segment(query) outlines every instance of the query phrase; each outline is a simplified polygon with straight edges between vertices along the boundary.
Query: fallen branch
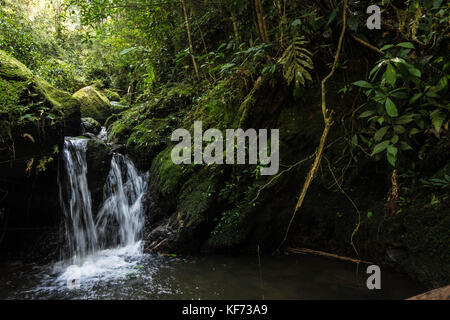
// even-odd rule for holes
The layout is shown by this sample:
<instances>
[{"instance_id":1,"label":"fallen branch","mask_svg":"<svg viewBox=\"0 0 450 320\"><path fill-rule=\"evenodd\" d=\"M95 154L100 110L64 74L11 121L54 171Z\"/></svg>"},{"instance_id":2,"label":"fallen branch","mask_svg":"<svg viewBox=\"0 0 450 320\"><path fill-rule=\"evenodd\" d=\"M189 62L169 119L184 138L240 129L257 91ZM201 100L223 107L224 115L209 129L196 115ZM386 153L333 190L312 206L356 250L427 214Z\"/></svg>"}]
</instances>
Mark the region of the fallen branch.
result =
<instances>
[{"instance_id":1,"label":"fallen branch","mask_svg":"<svg viewBox=\"0 0 450 320\"><path fill-rule=\"evenodd\" d=\"M385 54L385 53L376 47L363 40L358 37L354 35L351 36L356 40L356 41L374 51L375 51L380 54L384 56Z\"/></svg>"},{"instance_id":2,"label":"fallen branch","mask_svg":"<svg viewBox=\"0 0 450 320\"><path fill-rule=\"evenodd\" d=\"M373 262L352 258L329 253L305 248L288 248L284 251L287 253L302 254L312 254L322 256L324 256L336 259L341 260L353 262L359 264L361 263L370 265L374 264Z\"/></svg>"}]
</instances>

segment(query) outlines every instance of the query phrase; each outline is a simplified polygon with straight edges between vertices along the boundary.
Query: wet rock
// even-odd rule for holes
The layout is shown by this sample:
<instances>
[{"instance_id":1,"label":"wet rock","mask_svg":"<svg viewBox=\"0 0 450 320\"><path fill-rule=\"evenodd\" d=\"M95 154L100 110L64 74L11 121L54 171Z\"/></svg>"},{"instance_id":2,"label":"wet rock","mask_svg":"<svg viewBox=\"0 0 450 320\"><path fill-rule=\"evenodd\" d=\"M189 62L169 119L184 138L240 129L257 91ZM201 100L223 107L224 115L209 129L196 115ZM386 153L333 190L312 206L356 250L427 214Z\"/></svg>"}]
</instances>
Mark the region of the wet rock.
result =
<instances>
[{"instance_id":1,"label":"wet rock","mask_svg":"<svg viewBox=\"0 0 450 320\"><path fill-rule=\"evenodd\" d=\"M96 139L90 139L87 144L86 157L88 168L88 172L87 176L89 188L91 193L94 212L98 209L101 204L103 197L103 189L107 179L108 174L110 170L110 166L112 155L110 146Z\"/></svg>"},{"instance_id":2,"label":"wet rock","mask_svg":"<svg viewBox=\"0 0 450 320\"><path fill-rule=\"evenodd\" d=\"M101 129L101 124L93 118L88 117L86 118L81 118L81 124L84 131L83 134L87 133L91 133L95 135L97 135L100 133Z\"/></svg>"},{"instance_id":3,"label":"wet rock","mask_svg":"<svg viewBox=\"0 0 450 320\"><path fill-rule=\"evenodd\" d=\"M69 135L75 136L80 134L80 103L68 93L55 88L44 80L35 75L24 65L14 58L0 50L0 109L9 108L13 110L18 106L24 106L28 108L20 121L14 118L15 113L11 111L0 113L0 149L5 151L0 154L0 185L1 195L0 210L7 221L9 230L28 230L5 232L2 244L2 254L27 254L27 249L40 238L47 238L58 228L61 215L58 201L57 166L64 140L64 136ZM48 250L56 252L56 248L51 245L51 241L43 240L49 244Z\"/></svg>"}]
</instances>

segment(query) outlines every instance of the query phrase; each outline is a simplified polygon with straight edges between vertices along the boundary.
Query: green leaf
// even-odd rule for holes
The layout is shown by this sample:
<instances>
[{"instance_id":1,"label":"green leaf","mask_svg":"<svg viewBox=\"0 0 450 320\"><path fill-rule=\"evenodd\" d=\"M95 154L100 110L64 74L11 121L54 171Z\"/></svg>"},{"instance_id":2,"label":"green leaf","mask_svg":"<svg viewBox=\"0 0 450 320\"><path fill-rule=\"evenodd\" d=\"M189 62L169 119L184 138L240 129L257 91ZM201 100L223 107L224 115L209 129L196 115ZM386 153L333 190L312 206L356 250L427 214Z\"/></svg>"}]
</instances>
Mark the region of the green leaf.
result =
<instances>
[{"instance_id":1,"label":"green leaf","mask_svg":"<svg viewBox=\"0 0 450 320\"><path fill-rule=\"evenodd\" d=\"M402 134L406 132L406 129L401 125L394 125L394 131L399 134Z\"/></svg>"},{"instance_id":2,"label":"green leaf","mask_svg":"<svg viewBox=\"0 0 450 320\"><path fill-rule=\"evenodd\" d=\"M409 123L413 121L414 121L415 114L406 114L408 115L404 115L396 119L395 124L400 125L408 124Z\"/></svg>"},{"instance_id":3,"label":"green leaf","mask_svg":"<svg viewBox=\"0 0 450 320\"><path fill-rule=\"evenodd\" d=\"M376 145L373 150L371 156L373 156L385 150L390 143L389 139Z\"/></svg>"},{"instance_id":4,"label":"green leaf","mask_svg":"<svg viewBox=\"0 0 450 320\"><path fill-rule=\"evenodd\" d=\"M376 142L381 141L387 132L389 128L390 127L386 126L381 128L375 133L374 138L374 139Z\"/></svg>"},{"instance_id":5,"label":"green leaf","mask_svg":"<svg viewBox=\"0 0 450 320\"><path fill-rule=\"evenodd\" d=\"M414 150L413 149L409 144L404 141L400 141L399 146L402 151L410 150Z\"/></svg>"},{"instance_id":6,"label":"green leaf","mask_svg":"<svg viewBox=\"0 0 450 320\"><path fill-rule=\"evenodd\" d=\"M329 25L335 18L338 12L339 8L335 8L331 13L329 18L327 22L327 25Z\"/></svg>"},{"instance_id":7,"label":"green leaf","mask_svg":"<svg viewBox=\"0 0 450 320\"><path fill-rule=\"evenodd\" d=\"M434 110L430 115L431 120L435 130L437 131L435 132L439 132L445 119L446 119L446 114L439 110Z\"/></svg>"},{"instance_id":8,"label":"green leaf","mask_svg":"<svg viewBox=\"0 0 450 320\"><path fill-rule=\"evenodd\" d=\"M358 117L361 118L365 118L371 116L375 114L375 111L371 110L369 110L364 112Z\"/></svg>"},{"instance_id":9,"label":"green leaf","mask_svg":"<svg viewBox=\"0 0 450 320\"><path fill-rule=\"evenodd\" d=\"M411 129L409 135L411 136L416 134L420 132L420 130L416 128L412 128L414 129Z\"/></svg>"},{"instance_id":10,"label":"green leaf","mask_svg":"<svg viewBox=\"0 0 450 320\"><path fill-rule=\"evenodd\" d=\"M396 156L393 155L389 153L387 153L386 156L389 163L394 167L395 167L396 160Z\"/></svg>"},{"instance_id":11,"label":"green leaf","mask_svg":"<svg viewBox=\"0 0 450 320\"><path fill-rule=\"evenodd\" d=\"M392 64L388 64L387 68L383 76L383 77L387 82L389 84L393 87L395 86L395 84L397 76L396 71L393 65Z\"/></svg>"},{"instance_id":12,"label":"green leaf","mask_svg":"<svg viewBox=\"0 0 450 320\"><path fill-rule=\"evenodd\" d=\"M394 146L393 145L389 145L388 147L387 145L387 152L395 157L396 157L398 153L398 149Z\"/></svg>"},{"instance_id":13,"label":"green leaf","mask_svg":"<svg viewBox=\"0 0 450 320\"><path fill-rule=\"evenodd\" d=\"M398 111L396 107L394 102L389 98L387 98L385 103L385 107L387 112L390 117L397 117L398 115Z\"/></svg>"},{"instance_id":14,"label":"green leaf","mask_svg":"<svg viewBox=\"0 0 450 320\"><path fill-rule=\"evenodd\" d=\"M399 47L410 49L415 49L414 45L410 42L403 42L396 45Z\"/></svg>"},{"instance_id":15,"label":"green leaf","mask_svg":"<svg viewBox=\"0 0 450 320\"><path fill-rule=\"evenodd\" d=\"M386 45L385 45L379 50L384 51L393 47L395 46L392 44L388 44Z\"/></svg>"},{"instance_id":16,"label":"green leaf","mask_svg":"<svg viewBox=\"0 0 450 320\"><path fill-rule=\"evenodd\" d=\"M409 104L412 104L422 97L423 94L421 93L415 93L417 94L413 94L415 95L410 99Z\"/></svg>"},{"instance_id":17,"label":"green leaf","mask_svg":"<svg viewBox=\"0 0 450 320\"><path fill-rule=\"evenodd\" d=\"M392 144L396 145L395 144L399 141L399 136L395 134L391 140Z\"/></svg>"},{"instance_id":18,"label":"green leaf","mask_svg":"<svg viewBox=\"0 0 450 320\"><path fill-rule=\"evenodd\" d=\"M354 81L353 85L365 88L373 88L372 84L369 83L369 82L362 80L360 80L355 82Z\"/></svg>"},{"instance_id":19,"label":"green leaf","mask_svg":"<svg viewBox=\"0 0 450 320\"><path fill-rule=\"evenodd\" d=\"M291 26L295 27L296 26L301 25L301 20L299 19L295 19L291 24Z\"/></svg>"},{"instance_id":20,"label":"green leaf","mask_svg":"<svg viewBox=\"0 0 450 320\"><path fill-rule=\"evenodd\" d=\"M134 48L136 47L133 47L125 49L120 52L120 55L124 55L136 49Z\"/></svg>"},{"instance_id":21,"label":"green leaf","mask_svg":"<svg viewBox=\"0 0 450 320\"><path fill-rule=\"evenodd\" d=\"M416 77L419 78L421 78L421 71L419 69L415 68L409 68L409 70L410 74L411 74Z\"/></svg>"},{"instance_id":22,"label":"green leaf","mask_svg":"<svg viewBox=\"0 0 450 320\"><path fill-rule=\"evenodd\" d=\"M357 144L358 146L358 136L355 134L352 138L352 144L356 146Z\"/></svg>"}]
</instances>

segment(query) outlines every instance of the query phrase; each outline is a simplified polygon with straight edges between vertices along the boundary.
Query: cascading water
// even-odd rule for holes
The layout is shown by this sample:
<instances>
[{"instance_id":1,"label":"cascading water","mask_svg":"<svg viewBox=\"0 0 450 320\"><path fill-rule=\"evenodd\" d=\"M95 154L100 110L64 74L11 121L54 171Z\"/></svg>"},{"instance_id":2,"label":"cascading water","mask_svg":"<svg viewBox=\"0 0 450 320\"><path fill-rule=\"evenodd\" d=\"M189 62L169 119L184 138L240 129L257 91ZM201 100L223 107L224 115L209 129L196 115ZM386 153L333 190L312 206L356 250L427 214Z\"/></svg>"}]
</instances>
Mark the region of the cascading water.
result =
<instances>
[{"instance_id":1,"label":"cascading water","mask_svg":"<svg viewBox=\"0 0 450 320\"><path fill-rule=\"evenodd\" d=\"M65 214L66 228L66 236L68 243L70 256L73 258L74 263L78 263L82 258L98 249L98 242L97 233L92 212L92 202L87 180L87 169L86 155L87 139L67 138L65 142L63 157L66 168L66 184L59 180L60 188L60 199L61 205ZM65 199L64 190L66 194L67 199Z\"/></svg>"},{"instance_id":2,"label":"cascading water","mask_svg":"<svg viewBox=\"0 0 450 320\"><path fill-rule=\"evenodd\" d=\"M91 195L89 190L87 176L88 168L86 159L87 139L77 138L65 138L64 157L66 179L60 179L60 199L66 221L66 235L72 264L62 273L58 279L63 281L81 277L85 280L91 277L119 277L135 264L131 261L142 254L141 236L144 224L143 203L143 198L146 188L147 174L140 174L130 159L122 154L114 154L111 161L111 166L104 189L104 201L98 213L93 213Z\"/></svg>"},{"instance_id":3,"label":"cascading water","mask_svg":"<svg viewBox=\"0 0 450 320\"><path fill-rule=\"evenodd\" d=\"M133 163L127 157L120 154L114 154L111 163L111 168L104 191L105 202L98 214L96 226L102 239L111 241L122 246L127 246L135 244L140 239L144 221L142 203L142 198L146 187L145 180L145 176L139 175ZM111 220L116 221L116 232L108 233L111 228L108 228ZM113 239L108 239L111 234Z\"/></svg>"}]
</instances>

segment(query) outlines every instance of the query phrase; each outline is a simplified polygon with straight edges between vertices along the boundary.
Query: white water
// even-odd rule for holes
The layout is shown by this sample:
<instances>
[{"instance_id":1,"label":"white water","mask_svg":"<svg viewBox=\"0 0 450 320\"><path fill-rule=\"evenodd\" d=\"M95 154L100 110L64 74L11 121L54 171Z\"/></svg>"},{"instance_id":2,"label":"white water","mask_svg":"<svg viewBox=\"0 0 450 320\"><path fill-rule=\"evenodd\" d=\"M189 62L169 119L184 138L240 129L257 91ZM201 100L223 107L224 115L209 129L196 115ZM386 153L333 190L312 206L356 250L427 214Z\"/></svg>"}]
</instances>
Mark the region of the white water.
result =
<instances>
[{"instance_id":1,"label":"white water","mask_svg":"<svg viewBox=\"0 0 450 320\"><path fill-rule=\"evenodd\" d=\"M66 181L60 180L60 201L65 214L67 243L69 247L70 263L63 261L55 265L54 272L59 274L56 282L63 282L78 279L84 284L88 284L95 280L106 280L122 278L128 274L136 265L137 258L142 255L142 244L141 240L144 223L143 205L142 201L146 188L147 175L139 173L130 159L122 154L114 154L111 161L111 166L104 189L104 201L98 213L94 214L92 208L91 194L89 190L87 177L88 169L86 159L87 139L67 138L65 142L64 153L64 158L66 173Z\"/></svg>"},{"instance_id":2,"label":"white water","mask_svg":"<svg viewBox=\"0 0 450 320\"><path fill-rule=\"evenodd\" d=\"M65 163L66 173L66 183L59 181L60 187L60 201L65 215L66 229L66 236L69 248L69 253L72 257L74 262L80 262L81 258L93 253L98 249L98 239L92 212L92 202L87 180L87 169L86 155L87 139L68 138L65 142L63 157Z\"/></svg>"}]
</instances>

